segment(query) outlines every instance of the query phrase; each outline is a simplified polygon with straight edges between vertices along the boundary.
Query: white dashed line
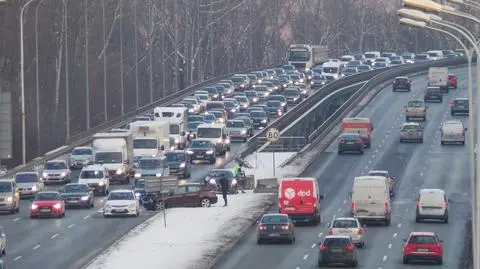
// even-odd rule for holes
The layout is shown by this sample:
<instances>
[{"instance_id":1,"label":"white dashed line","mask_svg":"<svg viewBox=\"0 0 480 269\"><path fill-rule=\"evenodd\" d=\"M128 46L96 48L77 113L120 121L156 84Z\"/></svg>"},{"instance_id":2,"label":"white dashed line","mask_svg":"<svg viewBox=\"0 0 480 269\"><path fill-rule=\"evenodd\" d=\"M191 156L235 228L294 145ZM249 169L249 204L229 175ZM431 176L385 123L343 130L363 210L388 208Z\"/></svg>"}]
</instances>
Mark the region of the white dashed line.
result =
<instances>
[{"instance_id":1,"label":"white dashed line","mask_svg":"<svg viewBox=\"0 0 480 269\"><path fill-rule=\"evenodd\" d=\"M22 258L22 256L18 256L14 258L14 261L16 261Z\"/></svg>"},{"instance_id":2,"label":"white dashed line","mask_svg":"<svg viewBox=\"0 0 480 269\"><path fill-rule=\"evenodd\" d=\"M53 239L57 237L58 235L59 234L55 234L51 236L51 239Z\"/></svg>"},{"instance_id":3,"label":"white dashed line","mask_svg":"<svg viewBox=\"0 0 480 269\"><path fill-rule=\"evenodd\" d=\"M323 232L320 232L318 235L318 237L321 237L323 234Z\"/></svg>"},{"instance_id":4,"label":"white dashed line","mask_svg":"<svg viewBox=\"0 0 480 269\"><path fill-rule=\"evenodd\" d=\"M370 164L373 162L370 160L367 162Z\"/></svg>"},{"instance_id":5,"label":"white dashed line","mask_svg":"<svg viewBox=\"0 0 480 269\"><path fill-rule=\"evenodd\" d=\"M405 212L408 212L409 211L407 207L405 210Z\"/></svg>"},{"instance_id":6,"label":"white dashed line","mask_svg":"<svg viewBox=\"0 0 480 269\"><path fill-rule=\"evenodd\" d=\"M311 248L313 248L311 249L315 248L316 244L312 244Z\"/></svg>"},{"instance_id":7,"label":"white dashed line","mask_svg":"<svg viewBox=\"0 0 480 269\"><path fill-rule=\"evenodd\" d=\"M296 269L300 269L301 268L297 266Z\"/></svg>"},{"instance_id":8,"label":"white dashed line","mask_svg":"<svg viewBox=\"0 0 480 269\"><path fill-rule=\"evenodd\" d=\"M399 228L401 228L402 224L403 223L400 223L396 226Z\"/></svg>"},{"instance_id":9,"label":"white dashed line","mask_svg":"<svg viewBox=\"0 0 480 269\"><path fill-rule=\"evenodd\" d=\"M16 217L18 218L13 219L13 221L17 221L20 220L20 217Z\"/></svg>"},{"instance_id":10,"label":"white dashed line","mask_svg":"<svg viewBox=\"0 0 480 269\"><path fill-rule=\"evenodd\" d=\"M388 257L386 255L382 257L384 258L382 260L385 262L386 261Z\"/></svg>"},{"instance_id":11,"label":"white dashed line","mask_svg":"<svg viewBox=\"0 0 480 269\"><path fill-rule=\"evenodd\" d=\"M343 204L346 204L347 201L345 200L344 199Z\"/></svg>"},{"instance_id":12,"label":"white dashed line","mask_svg":"<svg viewBox=\"0 0 480 269\"><path fill-rule=\"evenodd\" d=\"M392 244L389 244L388 247L390 250L392 248Z\"/></svg>"},{"instance_id":13,"label":"white dashed line","mask_svg":"<svg viewBox=\"0 0 480 269\"><path fill-rule=\"evenodd\" d=\"M91 217L88 215L83 218L85 220Z\"/></svg>"},{"instance_id":14,"label":"white dashed line","mask_svg":"<svg viewBox=\"0 0 480 269\"><path fill-rule=\"evenodd\" d=\"M397 233L394 233L393 236L395 239L397 237Z\"/></svg>"},{"instance_id":15,"label":"white dashed line","mask_svg":"<svg viewBox=\"0 0 480 269\"><path fill-rule=\"evenodd\" d=\"M40 248L41 245L35 245L37 246L33 247L33 250L35 250L39 248Z\"/></svg>"},{"instance_id":16,"label":"white dashed line","mask_svg":"<svg viewBox=\"0 0 480 269\"><path fill-rule=\"evenodd\" d=\"M421 171L420 176L423 176L425 174L422 172Z\"/></svg>"},{"instance_id":17,"label":"white dashed line","mask_svg":"<svg viewBox=\"0 0 480 269\"><path fill-rule=\"evenodd\" d=\"M337 212L340 212L341 210L341 208L339 208L338 207Z\"/></svg>"},{"instance_id":18,"label":"white dashed line","mask_svg":"<svg viewBox=\"0 0 480 269\"><path fill-rule=\"evenodd\" d=\"M365 166L364 169L367 170L368 168L368 166Z\"/></svg>"},{"instance_id":19,"label":"white dashed line","mask_svg":"<svg viewBox=\"0 0 480 269\"><path fill-rule=\"evenodd\" d=\"M304 258L303 256L303 260L306 260L308 258L308 254L305 254Z\"/></svg>"},{"instance_id":20,"label":"white dashed line","mask_svg":"<svg viewBox=\"0 0 480 269\"><path fill-rule=\"evenodd\" d=\"M376 155L374 153L372 156L372 159L375 159Z\"/></svg>"},{"instance_id":21,"label":"white dashed line","mask_svg":"<svg viewBox=\"0 0 480 269\"><path fill-rule=\"evenodd\" d=\"M71 224L66 228L71 228L75 226L75 224Z\"/></svg>"}]
</instances>

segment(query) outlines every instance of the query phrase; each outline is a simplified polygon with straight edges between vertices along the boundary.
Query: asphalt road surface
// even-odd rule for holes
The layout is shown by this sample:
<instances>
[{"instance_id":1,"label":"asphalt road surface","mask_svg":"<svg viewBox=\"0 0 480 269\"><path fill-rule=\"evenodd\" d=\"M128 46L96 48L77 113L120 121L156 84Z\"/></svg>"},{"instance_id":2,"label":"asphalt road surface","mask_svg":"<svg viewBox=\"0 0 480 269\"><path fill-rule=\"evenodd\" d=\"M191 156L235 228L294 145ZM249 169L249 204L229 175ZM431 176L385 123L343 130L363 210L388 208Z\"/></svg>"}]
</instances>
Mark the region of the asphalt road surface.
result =
<instances>
[{"instance_id":1,"label":"asphalt road surface","mask_svg":"<svg viewBox=\"0 0 480 269\"><path fill-rule=\"evenodd\" d=\"M336 141L324 152L319 154L315 161L302 175L317 178L324 197L322 208L322 224L317 227L296 227L296 242L292 245L257 245L255 227L239 243L215 268L220 269L240 269L251 268L274 269L293 269L316 268L319 244L327 232L327 223L336 217L344 217L350 210L348 194L351 190L354 176L366 175L369 170L388 170L398 181L392 208L392 221L390 226L367 226L365 230L366 240L365 249L359 249L359 268L377 269L384 268L418 268L418 265L403 265L401 252L402 242L411 231L432 231L438 233L440 238L444 240L444 264L434 268L457 268L464 244L465 223L470 216L470 202L468 140L465 146L457 145L440 146L440 125L443 120L450 119L449 103L454 97L467 97L466 85L467 81L466 67L449 70L457 74L459 83L458 90L451 90L442 103L429 103L423 144L399 144L399 130L404 121L404 107L410 99L418 98L422 99L426 83L425 75L412 78L412 93L393 93L390 85L375 97L372 101L359 115L373 119L375 129L373 133L372 148L366 150L364 155L337 155ZM415 223L415 201L421 188L440 188L445 190L451 200L449 207L449 223ZM467 116L454 116L453 118L462 119L467 126L468 120ZM271 212L277 212L276 208Z\"/></svg>"}]
</instances>

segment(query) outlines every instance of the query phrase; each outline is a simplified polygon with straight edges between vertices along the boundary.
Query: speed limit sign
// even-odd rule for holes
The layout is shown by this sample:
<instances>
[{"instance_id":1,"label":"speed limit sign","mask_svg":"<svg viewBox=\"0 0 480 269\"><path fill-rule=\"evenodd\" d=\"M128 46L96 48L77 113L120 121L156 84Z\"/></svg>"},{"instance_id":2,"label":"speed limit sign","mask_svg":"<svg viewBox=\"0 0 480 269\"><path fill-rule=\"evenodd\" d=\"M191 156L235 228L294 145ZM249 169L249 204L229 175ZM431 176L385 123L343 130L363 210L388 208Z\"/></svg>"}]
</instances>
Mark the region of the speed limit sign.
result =
<instances>
[{"instance_id":1,"label":"speed limit sign","mask_svg":"<svg viewBox=\"0 0 480 269\"><path fill-rule=\"evenodd\" d=\"M279 130L278 130L274 128L270 128L267 132L266 135L266 139L271 142L277 142L280 138L280 134Z\"/></svg>"}]
</instances>

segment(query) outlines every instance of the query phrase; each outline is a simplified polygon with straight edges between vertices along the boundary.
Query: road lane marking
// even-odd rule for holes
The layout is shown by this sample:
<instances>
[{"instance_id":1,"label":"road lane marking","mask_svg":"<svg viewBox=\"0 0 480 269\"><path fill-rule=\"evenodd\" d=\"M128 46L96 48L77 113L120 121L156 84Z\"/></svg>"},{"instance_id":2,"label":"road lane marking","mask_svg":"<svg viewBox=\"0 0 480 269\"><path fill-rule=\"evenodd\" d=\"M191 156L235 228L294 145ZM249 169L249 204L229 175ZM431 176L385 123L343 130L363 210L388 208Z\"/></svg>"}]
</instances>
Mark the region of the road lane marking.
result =
<instances>
[{"instance_id":1,"label":"road lane marking","mask_svg":"<svg viewBox=\"0 0 480 269\"><path fill-rule=\"evenodd\" d=\"M343 204L346 204L347 201L345 200L344 199Z\"/></svg>"},{"instance_id":2,"label":"road lane marking","mask_svg":"<svg viewBox=\"0 0 480 269\"><path fill-rule=\"evenodd\" d=\"M40 248L41 245L35 245L37 246L33 247L33 250L35 250L39 248Z\"/></svg>"},{"instance_id":3,"label":"road lane marking","mask_svg":"<svg viewBox=\"0 0 480 269\"><path fill-rule=\"evenodd\" d=\"M296 269L300 269L299 265L298 267L297 265Z\"/></svg>"},{"instance_id":4,"label":"road lane marking","mask_svg":"<svg viewBox=\"0 0 480 269\"><path fill-rule=\"evenodd\" d=\"M18 256L14 258L14 261L16 261L22 258L22 256Z\"/></svg>"},{"instance_id":5,"label":"road lane marking","mask_svg":"<svg viewBox=\"0 0 480 269\"><path fill-rule=\"evenodd\" d=\"M389 244L388 247L390 250L392 248L392 244Z\"/></svg>"},{"instance_id":6,"label":"road lane marking","mask_svg":"<svg viewBox=\"0 0 480 269\"><path fill-rule=\"evenodd\" d=\"M17 221L20 220L20 217L16 217L18 218L13 219L13 221Z\"/></svg>"},{"instance_id":7,"label":"road lane marking","mask_svg":"<svg viewBox=\"0 0 480 269\"><path fill-rule=\"evenodd\" d=\"M341 210L341 208L339 208L338 207L337 212L340 212Z\"/></svg>"},{"instance_id":8,"label":"road lane marking","mask_svg":"<svg viewBox=\"0 0 480 269\"><path fill-rule=\"evenodd\" d=\"M337 216L335 215L333 215L333 219L336 219Z\"/></svg>"},{"instance_id":9,"label":"road lane marking","mask_svg":"<svg viewBox=\"0 0 480 269\"><path fill-rule=\"evenodd\" d=\"M320 232L318 235L318 237L321 237L323 234L323 232Z\"/></svg>"},{"instance_id":10,"label":"road lane marking","mask_svg":"<svg viewBox=\"0 0 480 269\"><path fill-rule=\"evenodd\" d=\"M306 260L308 258L308 254L305 254L304 258L303 256L303 260Z\"/></svg>"},{"instance_id":11,"label":"road lane marking","mask_svg":"<svg viewBox=\"0 0 480 269\"><path fill-rule=\"evenodd\" d=\"M399 223L397 226L399 227L397 228L401 228L402 224L403 223Z\"/></svg>"},{"instance_id":12,"label":"road lane marking","mask_svg":"<svg viewBox=\"0 0 480 269\"><path fill-rule=\"evenodd\" d=\"M397 237L397 233L394 233L393 236L395 239Z\"/></svg>"},{"instance_id":13,"label":"road lane marking","mask_svg":"<svg viewBox=\"0 0 480 269\"><path fill-rule=\"evenodd\" d=\"M386 255L382 257L384 258L382 259L384 263L386 261L388 257Z\"/></svg>"},{"instance_id":14,"label":"road lane marking","mask_svg":"<svg viewBox=\"0 0 480 269\"><path fill-rule=\"evenodd\" d=\"M85 220L91 217L88 215L83 218Z\"/></svg>"},{"instance_id":15,"label":"road lane marking","mask_svg":"<svg viewBox=\"0 0 480 269\"><path fill-rule=\"evenodd\" d=\"M75 226L75 224L71 224L66 228L71 228Z\"/></svg>"},{"instance_id":16,"label":"road lane marking","mask_svg":"<svg viewBox=\"0 0 480 269\"><path fill-rule=\"evenodd\" d=\"M59 235L57 233L53 235L52 234L51 239L57 238L56 237Z\"/></svg>"},{"instance_id":17,"label":"road lane marking","mask_svg":"<svg viewBox=\"0 0 480 269\"><path fill-rule=\"evenodd\" d=\"M311 248L313 248L311 249L315 248L316 244L312 244Z\"/></svg>"}]
</instances>

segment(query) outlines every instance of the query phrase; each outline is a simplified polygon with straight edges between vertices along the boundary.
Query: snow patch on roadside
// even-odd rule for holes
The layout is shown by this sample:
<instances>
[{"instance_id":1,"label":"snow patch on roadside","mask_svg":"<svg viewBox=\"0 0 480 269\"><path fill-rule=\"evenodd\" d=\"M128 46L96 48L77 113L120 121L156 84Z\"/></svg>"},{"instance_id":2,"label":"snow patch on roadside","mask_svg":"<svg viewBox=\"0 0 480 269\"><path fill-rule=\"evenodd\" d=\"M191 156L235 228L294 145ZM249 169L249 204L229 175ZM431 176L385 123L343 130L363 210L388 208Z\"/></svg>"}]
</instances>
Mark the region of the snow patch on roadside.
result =
<instances>
[{"instance_id":1,"label":"snow patch on roadside","mask_svg":"<svg viewBox=\"0 0 480 269\"><path fill-rule=\"evenodd\" d=\"M164 227L163 213L159 213L146 222L138 226L94 259L86 269L162 268L179 269L193 268L204 268L212 262L222 251L226 244L233 240L247 227L264 212L265 208L273 204L274 200L272 194L255 194L248 190L245 194L229 195L229 207L223 207L223 200L219 195L219 203L209 208L173 208L166 211L167 228ZM117 221L123 221L120 217Z\"/></svg>"}]
</instances>

